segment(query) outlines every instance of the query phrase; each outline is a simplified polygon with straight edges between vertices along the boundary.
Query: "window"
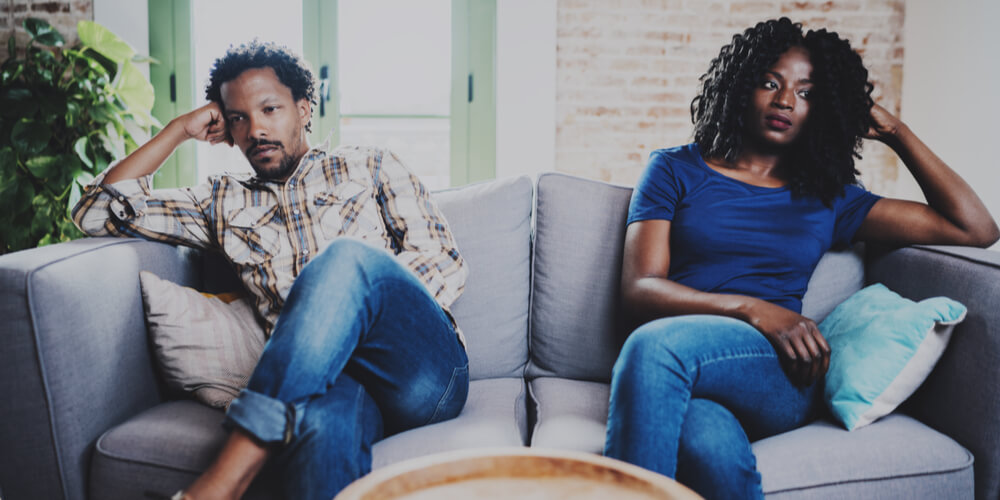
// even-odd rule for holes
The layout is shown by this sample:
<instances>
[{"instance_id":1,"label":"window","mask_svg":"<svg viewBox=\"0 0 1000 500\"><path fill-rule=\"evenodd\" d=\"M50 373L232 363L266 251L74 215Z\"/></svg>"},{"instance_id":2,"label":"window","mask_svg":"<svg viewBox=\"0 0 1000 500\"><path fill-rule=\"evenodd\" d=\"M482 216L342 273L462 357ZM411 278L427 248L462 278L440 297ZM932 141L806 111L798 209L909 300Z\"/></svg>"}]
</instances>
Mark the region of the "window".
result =
<instances>
[{"instance_id":1,"label":"window","mask_svg":"<svg viewBox=\"0 0 1000 500\"><path fill-rule=\"evenodd\" d=\"M285 2L279 10L267 0L150 0L150 53L162 63L151 68L151 77L158 96L154 114L163 122L204 103L204 91L212 61L233 44L256 38L278 42L305 56L321 81L319 106L313 110L312 143L316 145L329 137L333 144L371 144L389 147L433 189L492 178L495 171L495 119L494 76L495 0L357 0ZM226 171L250 171L249 165L238 150L198 143L185 145L156 175L156 187L186 185L203 180L209 175Z\"/></svg>"}]
</instances>

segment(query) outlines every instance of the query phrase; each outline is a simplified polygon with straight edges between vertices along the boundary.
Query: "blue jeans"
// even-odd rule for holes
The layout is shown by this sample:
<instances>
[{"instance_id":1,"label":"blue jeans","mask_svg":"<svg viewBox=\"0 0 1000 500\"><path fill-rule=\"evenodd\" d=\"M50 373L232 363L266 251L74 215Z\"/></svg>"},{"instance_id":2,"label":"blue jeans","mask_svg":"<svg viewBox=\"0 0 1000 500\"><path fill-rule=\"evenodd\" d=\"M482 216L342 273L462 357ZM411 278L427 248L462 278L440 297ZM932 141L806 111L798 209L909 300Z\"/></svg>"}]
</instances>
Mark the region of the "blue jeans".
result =
<instances>
[{"instance_id":1,"label":"blue jeans","mask_svg":"<svg viewBox=\"0 0 1000 500\"><path fill-rule=\"evenodd\" d=\"M306 266L296 279L257 366L245 388L227 411L226 425L239 427L267 445L274 445L277 452L269 468L280 471L286 498L328 500L353 480L371 471L371 445L383 436L458 416L468 394L468 358L446 314L420 281L385 251L351 239L336 240Z\"/></svg>"},{"instance_id":2,"label":"blue jeans","mask_svg":"<svg viewBox=\"0 0 1000 500\"><path fill-rule=\"evenodd\" d=\"M752 441L802 426L817 415L820 391L816 384L805 388L795 387L786 376L776 352L763 335L747 323L723 316L692 315L660 319L643 325L631 334L625 343L613 371L605 454L677 479L708 499L763 498L760 477L750 445Z\"/></svg>"}]
</instances>

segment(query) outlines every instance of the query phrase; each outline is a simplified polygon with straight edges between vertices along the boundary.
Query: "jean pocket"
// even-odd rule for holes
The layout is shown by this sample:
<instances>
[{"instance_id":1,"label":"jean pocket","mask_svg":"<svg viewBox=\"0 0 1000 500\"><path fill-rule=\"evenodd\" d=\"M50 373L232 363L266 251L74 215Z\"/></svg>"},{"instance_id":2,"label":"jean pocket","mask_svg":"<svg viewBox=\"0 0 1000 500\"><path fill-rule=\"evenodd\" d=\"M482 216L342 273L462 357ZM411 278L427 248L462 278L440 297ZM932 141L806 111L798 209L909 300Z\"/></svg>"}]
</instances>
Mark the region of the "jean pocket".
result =
<instances>
[{"instance_id":1,"label":"jean pocket","mask_svg":"<svg viewBox=\"0 0 1000 500\"><path fill-rule=\"evenodd\" d=\"M438 402L435 410L431 417L422 425L427 425L457 417L460 413L465 404L468 395L469 383L469 368L467 363L465 366L455 368L448 385Z\"/></svg>"}]
</instances>

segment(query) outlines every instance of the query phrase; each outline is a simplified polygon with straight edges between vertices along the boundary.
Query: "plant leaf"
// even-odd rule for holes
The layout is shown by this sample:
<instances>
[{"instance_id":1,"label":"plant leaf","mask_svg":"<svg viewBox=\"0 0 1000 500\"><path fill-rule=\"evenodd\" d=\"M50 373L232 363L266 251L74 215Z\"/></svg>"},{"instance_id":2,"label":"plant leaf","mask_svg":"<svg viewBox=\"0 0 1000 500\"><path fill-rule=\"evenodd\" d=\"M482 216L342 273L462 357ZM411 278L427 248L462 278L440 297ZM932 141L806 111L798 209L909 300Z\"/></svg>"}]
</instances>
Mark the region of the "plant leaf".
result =
<instances>
[{"instance_id":1,"label":"plant leaf","mask_svg":"<svg viewBox=\"0 0 1000 500\"><path fill-rule=\"evenodd\" d=\"M93 168L93 163L87 155L86 151L88 139L84 136L79 138L74 144L74 150L82 162L89 168Z\"/></svg>"},{"instance_id":2,"label":"plant leaf","mask_svg":"<svg viewBox=\"0 0 1000 500\"><path fill-rule=\"evenodd\" d=\"M43 149L48 143L51 137L51 130L43 124L39 123L27 118L22 118L14 127L11 134L11 142L17 150L24 157L29 157L34 155Z\"/></svg>"},{"instance_id":3,"label":"plant leaf","mask_svg":"<svg viewBox=\"0 0 1000 500\"><path fill-rule=\"evenodd\" d=\"M62 46L64 43L64 38L45 20L37 18L28 18L23 21L22 25L27 32L31 35L32 40L47 46Z\"/></svg>"},{"instance_id":4,"label":"plant leaf","mask_svg":"<svg viewBox=\"0 0 1000 500\"><path fill-rule=\"evenodd\" d=\"M123 65L116 79L115 88L117 92L129 110L139 110L147 112L152 109L154 102L154 89L143 73L130 61L126 61Z\"/></svg>"},{"instance_id":5,"label":"plant leaf","mask_svg":"<svg viewBox=\"0 0 1000 500\"><path fill-rule=\"evenodd\" d=\"M86 45L113 61L120 64L131 59L136 53L134 49L126 42L105 27L95 22L87 20L80 20L77 25L78 35L82 43Z\"/></svg>"},{"instance_id":6,"label":"plant leaf","mask_svg":"<svg viewBox=\"0 0 1000 500\"><path fill-rule=\"evenodd\" d=\"M59 156L46 155L44 156L34 156L26 161L25 165L30 172L35 176L41 179L47 179L57 173L59 165L62 163Z\"/></svg>"}]
</instances>

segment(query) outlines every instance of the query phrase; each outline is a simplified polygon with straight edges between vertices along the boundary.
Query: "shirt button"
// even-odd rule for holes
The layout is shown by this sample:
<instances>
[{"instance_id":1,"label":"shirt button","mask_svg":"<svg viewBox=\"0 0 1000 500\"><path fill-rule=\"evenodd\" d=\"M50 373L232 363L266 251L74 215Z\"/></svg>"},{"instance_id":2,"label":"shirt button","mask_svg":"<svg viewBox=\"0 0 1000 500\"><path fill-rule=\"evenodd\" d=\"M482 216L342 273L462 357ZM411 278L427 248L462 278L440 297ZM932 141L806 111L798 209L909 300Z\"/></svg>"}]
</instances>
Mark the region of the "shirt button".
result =
<instances>
[{"instance_id":1,"label":"shirt button","mask_svg":"<svg viewBox=\"0 0 1000 500\"><path fill-rule=\"evenodd\" d=\"M298 209L294 209L292 213L295 215L299 215L300 214L300 210Z\"/></svg>"},{"instance_id":2,"label":"shirt button","mask_svg":"<svg viewBox=\"0 0 1000 500\"><path fill-rule=\"evenodd\" d=\"M309 254L309 250L308 249L304 249L306 250L303 250L303 255L307 255Z\"/></svg>"}]
</instances>

